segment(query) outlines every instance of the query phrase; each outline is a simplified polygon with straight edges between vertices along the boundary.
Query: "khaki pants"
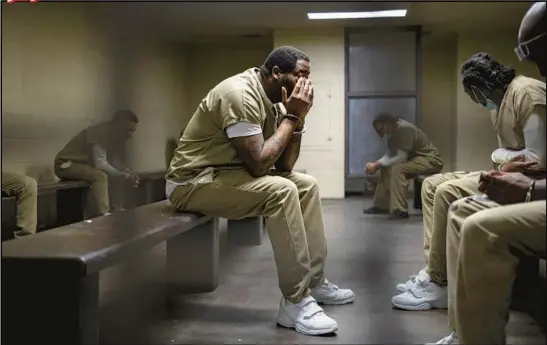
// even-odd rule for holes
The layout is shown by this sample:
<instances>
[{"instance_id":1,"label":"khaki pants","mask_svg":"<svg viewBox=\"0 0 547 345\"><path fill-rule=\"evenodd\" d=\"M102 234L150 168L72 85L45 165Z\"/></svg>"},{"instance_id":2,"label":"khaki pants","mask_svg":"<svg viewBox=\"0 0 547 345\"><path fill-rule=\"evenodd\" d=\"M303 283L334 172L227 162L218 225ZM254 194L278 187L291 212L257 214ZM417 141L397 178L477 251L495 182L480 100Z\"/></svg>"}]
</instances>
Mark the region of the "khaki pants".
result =
<instances>
[{"instance_id":1,"label":"khaki pants","mask_svg":"<svg viewBox=\"0 0 547 345\"><path fill-rule=\"evenodd\" d=\"M70 166L63 169L57 163L55 166L55 172L58 177L63 180L82 180L91 184L90 192L86 208L86 212L90 218L106 214L111 211L114 212L122 208L123 204L124 188L126 184L125 181L115 179L115 183L109 183L109 176L104 172L88 165L76 163L72 162ZM90 205L95 206L90 209Z\"/></svg>"},{"instance_id":2,"label":"khaki pants","mask_svg":"<svg viewBox=\"0 0 547 345\"><path fill-rule=\"evenodd\" d=\"M22 235L25 234L34 234L37 230L37 184L35 180L29 177L10 173L2 172L2 192L8 196L12 196L16 197L16 209L17 214L16 219L17 226L21 228Z\"/></svg>"},{"instance_id":3,"label":"khaki pants","mask_svg":"<svg viewBox=\"0 0 547 345\"><path fill-rule=\"evenodd\" d=\"M207 171L186 185L177 187L170 196L170 202L180 211L197 212L221 218L238 219L255 216L264 216L275 258L281 292L289 301L296 303L309 294L311 289L321 284L324 279L324 267L327 250L322 211L317 180L311 176L299 173L283 173L276 176L266 176L254 179L247 171L235 170L214 171L208 168Z\"/></svg>"},{"instance_id":4,"label":"khaki pants","mask_svg":"<svg viewBox=\"0 0 547 345\"><path fill-rule=\"evenodd\" d=\"M445 182L459 179L464 177L469 173L465 172L449 172L433 175L428 177L423 181L421 191L422 208L424 232L424 252L426 264L429 262L429 253L431 245L431 241L433 230L433 219L434 199L437 188L438 187Z\"/></svg>"},{"instance_id":5,"label":"khaki pants","mask_svg":"<svg viewBox=\"0 0 547 345\"><path fill-rule=\"evenodd\" d=\"M480 194L478 190L480 172L465 173L464 172L433 175L425 179L422 188L422 197L424 229L424 251L426 254L426 271L431 277L432 281L442 286L446 285L447 280L446 265L446 231L449 208L452 203L463 197Z\"/></svg>"},{"instance_id":6,"label":"khaki pants","mask_svg":"<svg viewBox=\"0 0 547 345\"><path fill-rule=\"evenodd\" d=\"M452 205L449 217L447 247L448 263L449 319L452 327L456 330L461 343L468 345L490 344L497 345L505 344L505 328L509 315L508 311L513 283L516 276L518 260L510 251L511 246L526 254L545 257L546 245L546 202L540 201L503 206L490 201L484 201L460 199Z\"/></svg>"},{"instance_id":7,"label":"khaki pants","mask_svg":"<svg viewBox=\"0 0 547 345\"><path fill-rule=\"evenodd\" d=\"M393 213L394 211L408 212L408 206L407 197L409 176L420 174L427 174L440 172L442 168L442 162L422 157L415 157L407 162L395 164L388 167L382 167L379 171L379 181L376 187L373 202L373 206L384 210L388 210Z\"/></svg>"}]
</instances>

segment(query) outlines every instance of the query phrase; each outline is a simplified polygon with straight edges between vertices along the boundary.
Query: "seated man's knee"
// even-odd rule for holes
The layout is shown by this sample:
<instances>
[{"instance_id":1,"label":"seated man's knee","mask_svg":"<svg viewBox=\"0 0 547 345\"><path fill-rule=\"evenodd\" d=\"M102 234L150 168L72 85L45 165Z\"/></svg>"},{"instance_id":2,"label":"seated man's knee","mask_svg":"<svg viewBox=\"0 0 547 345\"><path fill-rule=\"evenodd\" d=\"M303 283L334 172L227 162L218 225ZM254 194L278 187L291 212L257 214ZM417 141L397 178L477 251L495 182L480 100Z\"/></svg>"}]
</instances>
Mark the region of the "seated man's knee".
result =
<instances>
[{"instance_id":1,"label":"seated man's knee","mask_svg":"<svg viewBox=\"0 0 547 345\"><path fill-rule=\"evenodd\" d=\"M452 203L462 197L460 196L457 190L458 189L452 182L454 181L447 181L438 185L435 190L434 198L436 201L439 200L444 200L451 204Z\"/></svg>"},{"instance_id":2,"label":"seated man's knee","mask_svg":"<svg viewBox=\"0 0 547 345\"><path fill-rule=\"evenodd\" d=\"M298 200L299 196L299 192L296 184L288 179L278 176L274 176L276 177L271 177L270 184L271 182L271 188L273 192L271 198L276 201L283 202L291 200L291 199Z\"/></svg>"},{"instance_id":3,"label":"seated man's knee","mask_svg":"<svg viewBox=\"0 0 547 345\"><path fill-rule=\"evenodd\" d=\"M20 190L21 195L28 196L36 196L37 194L37 184L36 180L32 178L27 176L23 176L21 179L21 192Z\"/></svg>"},{"instance_id":4,"label":"seated man's knee","mask_svg":"<svg viewBox=\"0 0 547 345\"><path fill-rule=\"evenodd\" d=\"M301 173L295 176L298 181L295 184L299 190L310 191L318 191L319 189L319 183L317 179L310 175Z\"/></svg>"},{"instance_id":5,"label":"seated man's knee","mask_svg":"<svg viewBox=\"0 0 547 345\"><path fill-rule=\"evenodd\" d=\"M108 175L104 172L98 169L94 171L94 172L91 176L91 183L108 183Z\"/></svg>"},{"instance_id":6,"label":"seated man's knee","mask_svg":"<svg viewBox=\"0 0 547 345\"><path fill-rule=\"evenodd\" d=\"M438 173L437 175L429 176L423 180L421 188L421 193L422 197L430 195L434 195L436 189L438 185L437 178L438 180Z\"/></svg>"},{"instance_id":7,"label":"seated man's knee","mask_svg":"<svg viewBox=\"0 0 547 345\"><path fill-rule=\"evenodd\" d=\"M406 170L405 165L401 164L395 164L391 166L391 172L392 176L395 175L399 174L403 174L407 173L407 168Z\"/></svg>"}]
</instances>

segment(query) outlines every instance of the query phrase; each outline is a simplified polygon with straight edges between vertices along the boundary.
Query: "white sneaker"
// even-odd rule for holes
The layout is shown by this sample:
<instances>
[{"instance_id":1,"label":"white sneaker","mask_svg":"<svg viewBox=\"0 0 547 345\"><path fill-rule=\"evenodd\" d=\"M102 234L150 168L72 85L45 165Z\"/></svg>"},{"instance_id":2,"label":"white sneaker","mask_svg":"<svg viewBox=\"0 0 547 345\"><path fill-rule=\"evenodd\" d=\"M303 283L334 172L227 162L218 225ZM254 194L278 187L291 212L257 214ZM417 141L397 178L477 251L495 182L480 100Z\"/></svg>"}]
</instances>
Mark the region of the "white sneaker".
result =
<instances>
[{"instance_id":1,"label":"white sneaker","mask_svg":"<svg viewBox=\"0 0 547 345\"><path fill-rule=\"evenodd\" d=\"M419 276L422 280L428 280L428 281L432 278L426 273L425 269L421 269L418 274L410 276L408 281L404 283L396 285L396 290L400 293L406 292L412 288L416 287L416 280Z\"/></svg>"},{"instance_id":2,"label":"white sneaker","mask_svg":"<svg viewBox=\"0 0 547 345\"><path fill-rule=\"evenodd\" d=\"M288 301L283 297L281 301L277 321L278 325L283 327L295 329L298 332L308 335L323 335L336 332L338 328L336 321L326 315L321 307L317 303L313 297L308 296L298 303L294 304Z\"/></svg>"},{"instance_id":3,"label":"white sneaker","mask_svg":"<svg viewBox=\"0 0 547 345\"><path fill-rule=\"evenodd\" d=\"M337 305L348 304L354 302L355 295L353 291L349 289L341 289L337 286L331 283L325 278L323 284L313 289L311 294L319 304L332 305Z\"/></svg>"},{"instance_id":4,"label":"white sneaker","mask_svg":"<svg viewBox=\"0 0 547 345\"><path fill-rule=\"evenodd\" d=\"M429 310L433 308L440 309L444 309L448 308L448 295L446 287L442 287L431 281L425 281L418 278L416 281L417 286L409 290L393 297L391 301L394 306L401 309L413 311Z\"/></svg>"},{"instance_id":5,"label":"white sneaker","mask_svg":"<svg viewBox=\"0 0 547 345\"><path fill-rule=\"evenodd\" d=\"M458 345L459 343L458 337L457 336L455 332L443 338L437 342L435 343L429 343L425 345L428 345L440 344L449 345Z\"/></svg>"}]
</instances>

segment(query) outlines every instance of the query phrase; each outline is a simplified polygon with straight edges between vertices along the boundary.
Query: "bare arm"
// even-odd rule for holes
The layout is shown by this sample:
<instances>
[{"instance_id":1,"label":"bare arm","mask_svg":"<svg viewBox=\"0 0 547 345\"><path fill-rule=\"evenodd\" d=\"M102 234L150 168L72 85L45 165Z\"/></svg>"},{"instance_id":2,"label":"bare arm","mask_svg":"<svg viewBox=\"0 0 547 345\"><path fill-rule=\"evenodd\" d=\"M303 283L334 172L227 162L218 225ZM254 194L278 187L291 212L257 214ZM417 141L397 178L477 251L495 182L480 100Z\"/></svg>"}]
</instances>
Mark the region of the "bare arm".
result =
<instances>
[{"instance_id":1,"label":"bare arm","mask_svg":"<svg viewBox=\"0 0 547 345\"><path fill-rule=\"evenodd\" d=\"M305 131L305 127L301 128L301 129L297 128L292 138L278 160L275 164L276 170L282 172L289 172L293 170L295 164L299 157L301 145L302 135Z\"/></svg>"},{"instance_id":2,"label":"bare arm","mask_svg":"<svg viewBox=\"0 0 547 345\"><path fill-rule=\"evenodd\" d=\"M273 136L264 142L263 134L242 137L238 137L231 139L232 144L236 150L238 156L243 162L250 174L254 177L259 177L264 176L280 157L288 146L293 136L297 123L287 118L283 119Z\"/></svg>"}]
</instances>

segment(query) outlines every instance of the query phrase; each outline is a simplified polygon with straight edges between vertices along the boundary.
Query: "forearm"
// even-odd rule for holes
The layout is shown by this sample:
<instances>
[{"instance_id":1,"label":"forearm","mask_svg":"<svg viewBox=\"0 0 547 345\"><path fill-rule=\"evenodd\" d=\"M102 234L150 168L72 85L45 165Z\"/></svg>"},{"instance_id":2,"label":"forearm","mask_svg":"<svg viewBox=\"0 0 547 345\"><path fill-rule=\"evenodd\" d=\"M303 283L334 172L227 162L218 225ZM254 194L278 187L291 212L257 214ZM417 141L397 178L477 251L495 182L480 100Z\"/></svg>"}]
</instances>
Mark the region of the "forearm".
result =
<instances>
[{"instance_id":1,"label":"forearm","mask_svg":"<svg viewBox=\"0 0 547 345\"><path fill-rule=\"evenodd\" d=\"M110 175L117 176L125 176L126 173L122 171L115 168L106 161L101 161L103 162L95 162L95 166L96 168L105 172Z\"/></svg>"},{"instance_id":2,"label":"forearm","mask_svg":"<svg viewBox=\"0 0 547 345\"><path fill-rule=\"evenodd\" d=\"M406 162L408 157L407 153L401 150L398 150L396 155L394 156L390 156L387 154L385 155L377 161L382 167L386 167L390 166L394 164Z\"/></svg>"},{"instance_id":3,"label":"forearm","mask_svg":"<svg viewBox=\"0 0 547 345\"><path fill-rule=\"evenodd\" d=\"M297 160L300 152L302 135L298 133L297 135L293 135L289 143L283 152L278 160L275 164L276 170L283 172L288 172L292 171Z\"/></svg>"},{"instance_id":4,"label":"forearm","mask_svg":"<svg viewBox=\"0 0 547 345\"><path fill-rule=\"evenodd\" d=\"M243 159L247 162L248 171L255 177L265 176L269 170L281 156L290 143L297 125L295 122L288 119L283 119L279 125L275 133L269 139L265 141L262 139L254 140L250 145L251 159Z\"/></svg>"},{"instance_id":5,"label":"forearm","mask_svg":"<svg viewBox=\"0 0 547 345\"><path fill-rule=\"evenodd\" d=\"M538 180L535 184L534 188L532 191L531 196L531 200L533 201L542 200L546 200L546 181L547 180L543 179L542 180Z\"/></svg>"},{"instance_id":6,"label":"forearm","mask_svg":"<svg viewBox=\"0 0 547 345\"><path fill-rule=\"evenodd\" d=\"M117 157L114 157L112 160L112 166L116 169L120 170L121 171L125 171L127 168L125 164Z\"/></svg>"},{"instance_id":7,"label":"forearm","mask_svg":"<svg viewBox=\"0 0 547 345\"><path fill-rule=\"evenodd\" d=\"M100 170L104 171L108 174L116 176L125 176L125 172L119 170L114 167L109 163L107 159L106 153L99 145L93 145L92 150L93 158L95 167Z\"/></svg>"}]
</instances>

